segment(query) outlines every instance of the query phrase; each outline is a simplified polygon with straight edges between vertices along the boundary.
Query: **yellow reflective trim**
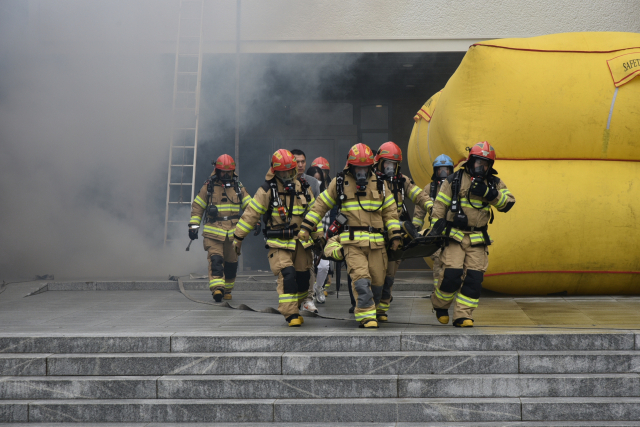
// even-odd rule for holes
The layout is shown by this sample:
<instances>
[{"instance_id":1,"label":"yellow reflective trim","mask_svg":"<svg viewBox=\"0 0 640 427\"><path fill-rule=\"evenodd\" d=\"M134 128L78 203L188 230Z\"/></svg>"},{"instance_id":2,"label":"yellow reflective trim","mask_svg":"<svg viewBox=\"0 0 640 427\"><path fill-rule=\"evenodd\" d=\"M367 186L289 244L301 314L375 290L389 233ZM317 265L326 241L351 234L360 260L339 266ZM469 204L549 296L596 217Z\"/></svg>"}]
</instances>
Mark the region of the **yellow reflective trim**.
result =
<instances>
[{"instance_id":1,"label":"yellow reflective trim","mask_svg":"<svg viewBox=\"0 0 640 427\"><path fill-rule=\"evenodd\" d=\"M436 198L436 200L438 200L447 206L450 206L451 202L451 198L442 192L439 192Z\"/></svg>"},{"instance_id":2,"label":"yellow reflective trim","mask_svg":"<svg viewBox=\"0 0 640 427\"><path fill-rule=\"evenodd\" d=\"M237 224L238 227L242 230L246 232L250 232L253 227L250 226L246 221L241 218Z\"/></svg>"},{"instance_id":3,"label":"yellow reflective trim","mask_svg":"<svg viewBox=\"0 0 640 427\"><path fill-rule=\"evenodd\" d=\"M319 223L321 220L320 216L314 212L313 211L309 211L311 212L308 212L305 219L315 224Z\"/></svg>"},{"instance_id":4,"label":"yellow reflective trim","mask_svg":"<svg viewBox=\"0 0 640 427\"><path fill-rule=\"evenodd\" d=\"M433 201L429 200L427 200L424 205L424 209L427 210L428 210L433 207Z\"/></svg>"},{"instance_id":5,"label":"yellow reflective trim","mask_svg":"<svg viewBox=\"0 0 640 427\"><path fill-rule=\"evenodd\" d=\"M333 208L335 206L336 202L329 196L328 191L329 190L325 190L319 195L319 199L321 199L329 208Z\"/></svg>"},{"instance_id":6,"label":"yellow reflective trim","mask_svg":"<svg viewBox=\"0 0 640 427\"><path fill-rule=\"evenodd\" d=\"M205 201L198 195L194 200L195 204L196 203L203 208L206 208L207 205Z\"/></svg>"},{"instance_id":7,"label":"yellow reflective trim","mask_svg":"<svg viewBox=\"0 0 640 427\"><path fill-rule=\"evenodd\" d=\"M250 203L251 207L257 212L261 214L264 214L267 210L267 208L258 203L255 199L252 199Z\"/></svg>"},{"instance_id":8,"label":"yellow reflective trim","mask_svg":"<svg viewBox=\"0 0 640 427\"><path fill-rule=\"evenodd\" d=\"M297 294L283 294L279 295L279 303L298 302L298 299Z\"/></svg>"},{"instance_id":9,"label":"yellow reflective trim","mask_svg":"<svg viewBox=\"0 0 640 427\"><path fill-rule=\"evenodd\" d=\"M204 233L216 234L217 235L223 236L227 236L227 230L222 229L218 227L214 227L205 225L204 228Z\"/></svg>"},{"instance_id":10,"label":"yellow reflective trim","mask_svg":"<svg viewBox=\"0 0 640 427\"><path fill-rule=\"evenodd\" d=\"M363 312L357 313L355 313L355 319L358 320L362 320L366 318L375 318L376 316L376 312L375 307L374 309Z\"/></svg>"},{"instance_id":11,"label":"yellow reflective trim","mask_svg":"<svg viewBox=\"0 0 640 427\"><path fill-rule=\"evenodd\" d=\"M479 301L478 299L474 299L464 296L459 293L458 294L455 301L461 304L472 308L476 308L478 305Z\"/></svg>"},{"instance_id":12,"label":"yellow reflective trim","mask_svg":"<svg viewBox=\"0 0 640 427\"><path fill-rule=\"evenodd\" d=\"M190 219L190 223L195 223L200 224L202 217L200 216L192 216Z\"/></svg>"},{"instance_id":13,"label":"yellow reflective trim","mask_svg":"<svg viewBox=\"0 0 640 427\"><path fill-rule=\"evenodd\" d=\"M440 299L446 301L450 301L454 299L455 293L450 293L452 294L440 292L440 289L436 288L435 291L436 297Z\"/></svg>"},{"instance_id":14,"label":"yellow reflective trim","mask_svg":"<svg viewBox=\"0 0 640 427\"><path fill-rule=\"evenodd\" d=\"M395 201L395 199L390 195L385 198L384 203L382 206L383 209L388 207L392 205Z\"/></svg>"},{"instance_id":15,"label":"yellow reflective trim","mask_svg":"<svg viewBox=\"0 0 640 427\"><path fill-rule=\"evenodd\" d=\"M410 190L409 195L410 198L414 204L417 198L417 197L421 191L421 190L419 187L415 186L414 188Z\"/></svg>"},{"instance_id":16,"label":"yellow reflective trim","mask_svg":"<svg viewBox=\"0 0 640 427\"><path fill-rule=\"evenodd\" d=\"M412 220L412 224L417 228L422 228L424 225L424 221L420 219L416 218L413 218Z\"/></svg>"},{"instance_id":17,"label":"yellow reflective trim","mask_svg":"<svg viewBox=\"0 0 640 427\"><path fill-rule=\"evenodd\" d=\"M460 242L462 241L464 237L464 233L459 230L455 229L452 228L449 236Z\"/></svg>"},{"instance_id":18,"label":"yellow reflective trim","mask_svg":"<svg viewBox=\"0 0 640 427\"><path fill-rule=\"evenodd\" d=\"M276 238L269 238L266 243L270 243L276 246L281 248L290 250L294 250L296 245L296 241L295 239L287 240L283 240Z\"/></svg>"},{"instance_id":19,"label":"yellow reflective trim","mask_svg":"<svg viewBox=\"0 0 640 427\"><path fill-rule=\"evenodd\" d=\"M349 239L349 232L345 231L340 234L340 239L343 241L347 241L351 242L358 241L369 241L373 240L375 243L379 243L384 242L384 237L379 233L370 233L366 231L358 231L354 232L354 239L352 240Z\"/></svg>"},{"instance_id":20,"label":"yellow reflective trim","mask_svg":"<svg viewBox=\"0 0 640 427\"><path fill-rule=\"evenodd\" d=\"M229 290L233 289L235 282L225 282L225 289L228 290Z\"/></svg>"}]
</instances>

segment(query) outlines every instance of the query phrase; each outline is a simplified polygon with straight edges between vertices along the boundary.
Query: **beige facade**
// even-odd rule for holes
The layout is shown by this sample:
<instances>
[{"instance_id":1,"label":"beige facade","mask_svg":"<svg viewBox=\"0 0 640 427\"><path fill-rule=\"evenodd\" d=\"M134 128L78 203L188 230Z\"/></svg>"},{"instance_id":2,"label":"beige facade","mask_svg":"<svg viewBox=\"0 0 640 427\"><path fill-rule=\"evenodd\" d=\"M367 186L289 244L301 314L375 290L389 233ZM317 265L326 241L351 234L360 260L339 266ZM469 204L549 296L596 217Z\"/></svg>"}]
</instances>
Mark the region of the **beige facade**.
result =
<instances>
[{"instance_id":1,"label":"beige facade","mask_svg":"<svg viewBox=\"0 0 640 427\"><path fill-rule=\"evenodd\" d=\"M465 51L471 43L492 38L527 37L560 32L601 31L640 32L640 2L633 0L548 0L526 1L471 0L463 1L435 0L240 0L240 4L235 0L205 0L203 16L204 53L236 53L239 22L239 51L245 53L366 52ZM133 36L148 48L174 53L178 28L179 0L88 1L84 0L49 1L28 0L28 16L32 39L54 50L98 47L105 42L122 41L121 50L135 48L130 42Z\"/></svg>"}]
</instances>

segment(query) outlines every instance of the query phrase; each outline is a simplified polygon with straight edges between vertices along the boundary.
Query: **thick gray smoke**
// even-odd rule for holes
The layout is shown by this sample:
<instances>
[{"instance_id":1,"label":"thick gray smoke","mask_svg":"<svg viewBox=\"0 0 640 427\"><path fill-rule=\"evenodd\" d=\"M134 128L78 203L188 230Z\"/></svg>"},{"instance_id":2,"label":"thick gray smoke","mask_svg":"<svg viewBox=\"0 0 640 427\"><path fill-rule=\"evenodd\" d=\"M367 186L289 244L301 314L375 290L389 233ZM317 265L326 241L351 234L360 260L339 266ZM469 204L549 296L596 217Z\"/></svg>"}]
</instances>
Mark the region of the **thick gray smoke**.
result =
<instances>
[{"instance_id":1,"label":"thick gray smoke","mask_svg":"<svg viewBox=\"0 0 640 427\"><path fill-rule=\"evenodd\" d=\"M0 217L0 279L24 278L39 274L55 274L56 278L155 277L206 270L201 239L193 243L190 253L183 250L189 240L185 229L184 241L171 248L163 248L163 238L172 95L174 54L178 17L178 1L58 0L3 0L0 4ZM249 106L275 91L261 69L255 68L242 90ZM214 135L218 126L228 125L233 115L223 97L220 104L209 100L210 120L200 125L204 135ZM325 71L310 67L304 79L315 87ZM260 184L249 185L251 193ZM266 159L258 168L267 169ZM216 64L209 63L210 70L216 70ZM345 69L331 69L333 75ZM228 141L222 150L228 151Z\"/></svg>"}]
</instances>

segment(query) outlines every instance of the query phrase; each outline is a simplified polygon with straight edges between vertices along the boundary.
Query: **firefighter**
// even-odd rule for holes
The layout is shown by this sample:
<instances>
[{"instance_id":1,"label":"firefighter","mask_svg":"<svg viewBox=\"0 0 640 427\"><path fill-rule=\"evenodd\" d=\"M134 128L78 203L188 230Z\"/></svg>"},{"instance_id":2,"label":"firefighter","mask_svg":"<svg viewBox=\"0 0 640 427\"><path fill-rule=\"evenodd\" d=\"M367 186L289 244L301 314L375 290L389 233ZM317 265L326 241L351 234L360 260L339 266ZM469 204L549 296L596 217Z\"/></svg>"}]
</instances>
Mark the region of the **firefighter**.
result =
<instances>
[{"instance_id":1,"label":"firefighter","mask_svg":"<svg viewBox=\"0 0 640 427\"><path fill-rule=\"evenodd\" d=\"M423 191L429 194L430 200L435 200L443 182L446 178L454 172L454 164L451 158L444 153L437 157L433 163L433 170L432 181L424 187ZM425 209L416 205L412 222L415 227L419 230L423 228L426 219L428 224L430 224L430 218L426 218L431 216L431 209ZM441 248L431 256L433 263L433 267L434 287L437 287L438 282L442 268L442 261L440 260ZM423 298L431 297L429 294Z\"/></svg>"},{"instance_id":2,"label":"firefighter","mask_svg":"<svg viewBox=\"0 0 640 427\"><path fill-rule=\"evenodd\" d=\"M381 145L378 150L375 157L374 168L379 180L385 181L395 200L398 211L398 215L400 222L409 221L410 217L405 204L405 197L409 198L416 206L426 210L430 209L433 203L428 194L419 187L414 184L411 178L401 173L400 168L400 163L402 160L402 150L393 142L389 141ZM388 319L387 312L390 305L395 275L400 265L401 260L388 262L387 270L380 303L377 309L377 320L385 323Z\"/></svg>"},{"instance_id":3,"label":"firefighter","mask_svg":"<svg viewBox=\"0 0 640 427\"><path fill-rule=\"evenodd\" d=\"M236 252L240 253L243 240L263 215L265 241L268 249L268 260L273 274L277 277L277 291L279 295L279 304L278 309L291 327L301 326L303 319L299 313L299 307L308 295L312 262L312 241L307 238L303 241L298 240L297 235L301 223L310 206L315 200L307 184L297 180L296 161L292 153L285 149L280 149L272 155L270 168L265 177L265 182L258 190L238 222L233 242ZM322 224L311 235L315 239L323 235Z\"/></svg>"},{"instance_id":4,"label":"firefighter","mask_svg":"<svg viewBox=\"0 0 640 427\"><path fill-rule=\"evenodd\" d=\"M376 308L380 303L387 265L387 257L383 232L386 227L391 250L397 250L401 236L396 204L392 194L386 190L384 182L379 180L373 171L374 155L370 148L361 142L350 149L344 171L334 178L327 189L320 196L304 219L299 236L301 240L305 241L327 212L337 205L348 221L342 228L339 234L350 276L353 282L353 292L356 300L355 317L360 327L377 329Z\"/></svg>"},{"instance_id":5,"label":"firefighter","mask_svg":"<svg viewBox=\"0 0 640 427\"><path fill-rule=\"evenodd\" d=\"M454 303L453 325L457 327L472 327L474 323L472 313L478 305L484 274L488 266L488 246L492 243L487 231L489 220L493 217L492 206L500 212L508 212L515 203L515 199L502 180L496 176L497 172L493 167L496 158L494 149L487 141L478 143L471 148L467 159L458 171L446 178L439 191L432 210L432 227L438 222L446 222L444 233L447 239L446 244L440 256L444 268L438 278L438 284L431 296L431 301L439 323L447 324L449 320L448 308Z\"/></svg>"},{"instance_id":6,"label":"firefighter","mask_svg":"<svg viewBox=\"0 0 640 427\"><path fill-rule=\"evenodd\" d=\"M244 209L250 202L251 198L242 184L238 181L238 177L235 172L235 162L231 156L223 154L213 163L215 167L213 172L204 184L192 204L191 217L189 223L189 236L191 240L197 239L200 226L204 222L203 233L203 245L208 254L209 268L209 287L216 302L221 302L223 298L227 300L233 299L231 293L233 288L237 271L238 256L235 251L232 244L233 235L240 215L240 208Z\"/></svg>"}]
</instances>

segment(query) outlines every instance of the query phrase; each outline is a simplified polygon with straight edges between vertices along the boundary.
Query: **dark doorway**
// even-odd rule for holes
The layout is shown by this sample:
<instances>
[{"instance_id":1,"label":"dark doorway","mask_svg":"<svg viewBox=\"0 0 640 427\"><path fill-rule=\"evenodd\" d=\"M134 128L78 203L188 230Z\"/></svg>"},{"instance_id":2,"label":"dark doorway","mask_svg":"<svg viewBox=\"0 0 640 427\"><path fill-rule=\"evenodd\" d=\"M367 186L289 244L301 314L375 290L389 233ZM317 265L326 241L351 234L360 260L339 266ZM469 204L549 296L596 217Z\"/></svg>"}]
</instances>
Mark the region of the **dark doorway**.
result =
<instances>
[{"instance_id":1,"label":"dark doorway","mask_svg":"<svg viewBox=\"0 0 640 427\"><path fill-rule=\"evenodd\" d=\"M464 56L464 52L427 52L421 53L287 54L241 54L240 59L240 146L238 162L241 181L252 195L263 182L268 169L271 154L278 148L300 148L307 154L308 166L315 157L321 156L330 160L332 176L344 166L346 155L351 145L362 140L375 151L381 143L392 140L406 152L415 114L429 97L444 87ZM209 55L204 57L196 182L203 182L212 170L211 161L222 153L235 154L235 55ZM262 236L250 237L243 246L245 269L268 270ZM404 268L425 268L423 260L402 263ZM404 162L403 171L409 175L408 165Z\"/></svg>"}]
</instances>

